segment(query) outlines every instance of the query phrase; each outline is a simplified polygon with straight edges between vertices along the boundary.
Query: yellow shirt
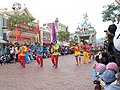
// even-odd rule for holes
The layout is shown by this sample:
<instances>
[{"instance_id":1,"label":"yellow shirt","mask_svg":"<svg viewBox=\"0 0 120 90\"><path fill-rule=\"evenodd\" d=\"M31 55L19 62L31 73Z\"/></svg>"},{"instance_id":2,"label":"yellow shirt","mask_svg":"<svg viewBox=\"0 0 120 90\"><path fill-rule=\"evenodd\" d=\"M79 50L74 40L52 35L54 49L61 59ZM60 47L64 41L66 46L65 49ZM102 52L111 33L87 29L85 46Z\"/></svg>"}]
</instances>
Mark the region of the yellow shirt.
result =
<instances>
[{"instance_id":1,"label":"yellow shirt","mask_svg":"<svg viewBox=\"0 0 120 90\"><path fill-rule=\"evenodd\" d=\"M27 48L28 47L24 46L19 48L21 49L19 50L20 52L20 56L26 56Z\"/></svg>"}]
</instances>

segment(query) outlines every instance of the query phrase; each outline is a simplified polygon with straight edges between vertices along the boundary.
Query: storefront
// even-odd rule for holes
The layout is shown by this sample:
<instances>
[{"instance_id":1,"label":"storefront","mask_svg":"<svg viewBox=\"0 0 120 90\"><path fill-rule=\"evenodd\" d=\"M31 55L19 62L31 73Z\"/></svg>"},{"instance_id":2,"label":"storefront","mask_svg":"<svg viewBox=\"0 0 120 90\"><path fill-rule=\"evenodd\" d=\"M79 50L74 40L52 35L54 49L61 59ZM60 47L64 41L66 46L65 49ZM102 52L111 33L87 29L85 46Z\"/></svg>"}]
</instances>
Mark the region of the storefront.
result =
<instances>
[{"instance_id":1,"label":"storefront","mask_svg":"<svg viewBox=\"0 0 120 90\"><path fill-rule=\"evenodd\" d=\"M37 38L36 34L24 32L22 33L21 34L22 38L24 38L25 42L28 44L34 44L35 43ZM9 42L13 43L16 42L21 42L17 37L16 39L16 35L14 31L10 32L7 36L8 43Z\"/></svg>"}]
</instances>

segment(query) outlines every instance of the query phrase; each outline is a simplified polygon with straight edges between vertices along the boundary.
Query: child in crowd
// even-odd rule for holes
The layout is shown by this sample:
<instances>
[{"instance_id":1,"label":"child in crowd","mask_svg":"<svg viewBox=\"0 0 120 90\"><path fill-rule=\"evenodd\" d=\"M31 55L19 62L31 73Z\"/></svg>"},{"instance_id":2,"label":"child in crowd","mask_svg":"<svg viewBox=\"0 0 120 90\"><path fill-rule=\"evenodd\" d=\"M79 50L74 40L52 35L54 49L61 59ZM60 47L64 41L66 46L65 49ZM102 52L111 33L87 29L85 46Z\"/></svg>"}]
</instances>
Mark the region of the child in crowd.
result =
<instances>
[{"instance_id":1,"label":"child in crowd","mask_svg":"<svg viewBox=\"0 0 120 90\"><path fill-rule=\"evenodd\" d=\"M5 60L5 55L2 55L0 58L0 64L3 65L4 64L5 66L6 58Z\"/></svg>"},{"instance_id":2,"label":"child in crowd","mask_svg":"<svg viewBox=\"0 0 120 90\"><path fill-rule=\"evenodd\" d=\"M111 62L106 65L106 69L99 79L98 80L100 81L100 85L105 89L106 88L110 85L115 84L117 83L116 74L118 70L118 67L116 63L112 62Z\"/></svg>"},{"instance_id":3,"label":"child in crowd","mask_svg":"<svg viewBox=\"0 0 120 90\"><path fill-rule=\"evenodd\" d=\"M98 80L100 81L100 86L101 84L102 88L106 89L109 85L116 84L117 82L116 74L112 71L110 70L105 70L103 74L102 74Z\"/></svg>"},{"instance_id":4,"label":"child in crowd","mask_svg":"<svg viewBox=\"0 0 120 90\"><path fill-rule=\"evenodd\" d=\"M106 70L106 66L104 64L100 63L96 63L93 68L92 75L93 73L93 78L95 86L95 90L101 90L100 82L98 81L98 77L99 79L100 75L102 75L102 73Z\"/></svg>"},{"instance_id":5,"label":"child in crowd","mask_svg":"<svg viewBox=\"0 0 120 90\"><path fill-rule=\"evenodd\" d=\"M108 64L109 60L108 59L108 55L105 49L104 50L103 52L99 47L98 51L98 55L97 53L95 60L99 63L102 63L106 65Z\"/></svg>"},{"instance_id":6,"label":"child in crowd","mask_svg":"<svg viewBox=\"0 0 120 90\"><path fill-rule=\"evenodd\" d=\"M110 70L114 72L116 74L118 70L118 65L114 62L110 62L106 65L106 69Z\"/></svg>"},{"instance_id":7,"label":"child in crowd","mask_svg":"<svg viewBox=\"0 0 120 90\"><path fill-rule=\"evenodd\" d=\"M113 84L108 86L105 90L120 90L120 73L118 73L117 78L117 84Z\"/></svg>"},{"instance_id":8,"label":"child in crowd","mask_svg":"<svg viewBox=\"0 0 120 90\"><path fill-rule=\"evenodd\" d=\"M0 64L3 65L3 61L0 57Z\"/></svg>"}]
</instances>

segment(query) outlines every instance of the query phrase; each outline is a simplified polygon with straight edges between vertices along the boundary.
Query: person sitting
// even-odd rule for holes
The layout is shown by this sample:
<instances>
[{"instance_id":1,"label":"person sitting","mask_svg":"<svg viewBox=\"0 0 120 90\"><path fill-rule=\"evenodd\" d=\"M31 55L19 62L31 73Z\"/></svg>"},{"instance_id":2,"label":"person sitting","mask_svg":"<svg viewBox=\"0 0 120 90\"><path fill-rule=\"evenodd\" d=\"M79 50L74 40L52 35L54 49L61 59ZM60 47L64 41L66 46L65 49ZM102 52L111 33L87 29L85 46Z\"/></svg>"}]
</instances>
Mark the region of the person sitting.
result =
<instances>
[{"instance_id":1,"label":"person sitting","mask_svg":"<svg viewBox=\"0 0 120 90\"><path fill-rule=\"evenodd\" d=\"M109 85L116 84L117 84L117 80L116 75L114 71L108 70L106 69L100 77L99 79L98 77L98 82L99 80L101 87L102 85L102 88L106 89Z\"/></svg>"},{"instance_id":2,"label":"person sitting","mask_svg":"<svg viewBox=\"0 0 120 90\"><path fill-rule=\"evenodd\" d=\"M117 78L117 84L112 84L108 86L105 90L120 90L120 73L118 73Z\"/></svg>"},{"instance_id":3,"label":"person sitting","mask_svg":"<svg viewBox=\"0 0 120 90\"><path fill-rule=\"evenodd\" d=\"M95 90L101 90L100 82L98 81L98 77L99 79L100 75L102 75L102 73L106 70L106 66L104 64L100 63L96 63L93 68L92 72L93 76L93 81L95 85Z\"/></svg>"}]
</instances>

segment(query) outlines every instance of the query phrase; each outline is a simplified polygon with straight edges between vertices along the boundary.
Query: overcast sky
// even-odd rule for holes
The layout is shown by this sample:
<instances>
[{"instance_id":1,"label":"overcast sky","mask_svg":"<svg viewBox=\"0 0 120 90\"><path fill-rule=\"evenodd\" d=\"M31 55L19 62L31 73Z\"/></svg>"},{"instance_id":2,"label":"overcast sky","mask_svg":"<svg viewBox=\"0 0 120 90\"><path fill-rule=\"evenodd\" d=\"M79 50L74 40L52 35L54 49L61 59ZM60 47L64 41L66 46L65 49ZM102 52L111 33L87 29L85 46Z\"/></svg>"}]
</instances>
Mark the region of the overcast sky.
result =
<instances>
[{"instance_id":1,"label":"overcast sky","mask_svg":"<svg viewBox=\"0 0 120 90\"><path fill-rule=\"evenodd\" d=\"M103 9L104 4L105 5L110 4L114 2L115 4L115 0L0 0L0 8L4 8L5 7L9 8L9 10L12 10L12 6L14 2L17 2L23 5L24 4L25 4L29 11L34 17L40 21L40 25L41 27L43 23L52 22L54 21L56 17L58 18L60 22L69 27L69 31L72 32L74 32L76 29L79 23L83 22L83 14L87 12L88 16L92 26L96 29L97 33L97 38L101 38L101 37L105 36L104 30L107 29L107 28L110 23L103 23L102 20L102 15L101 13Z\"/></svg>"}]
</instances>

